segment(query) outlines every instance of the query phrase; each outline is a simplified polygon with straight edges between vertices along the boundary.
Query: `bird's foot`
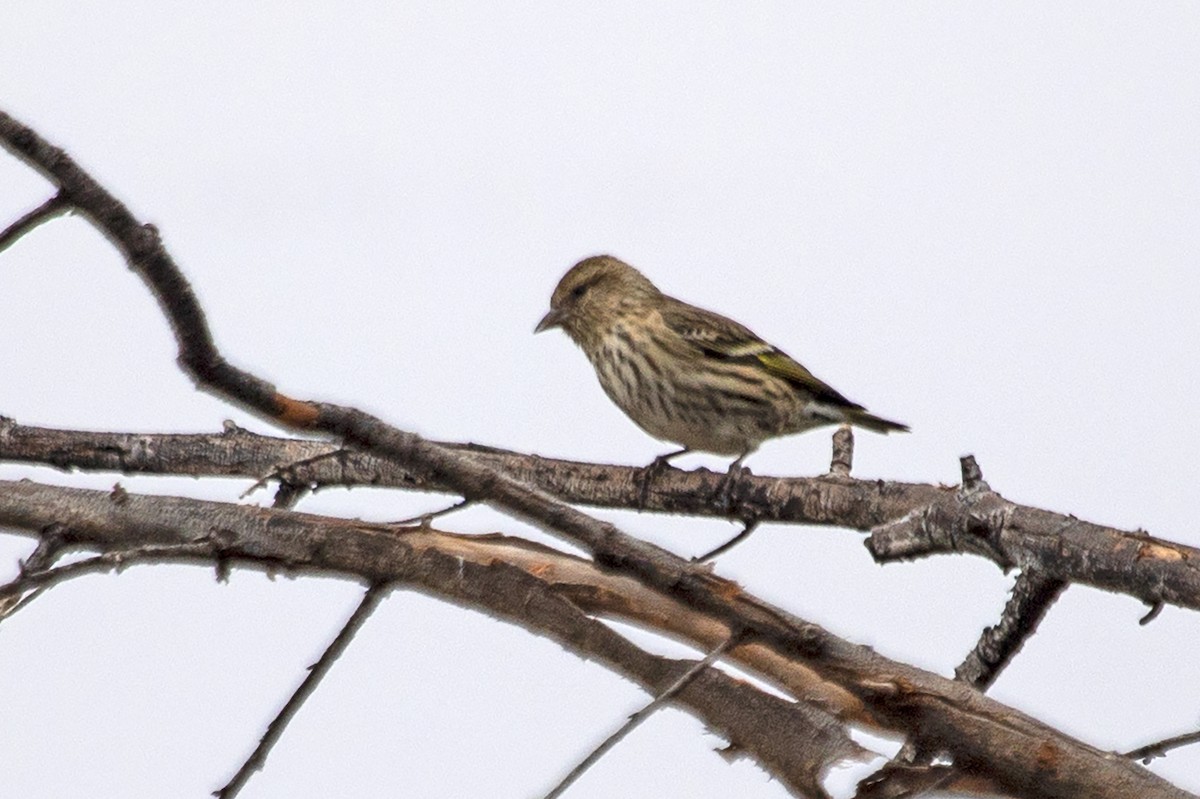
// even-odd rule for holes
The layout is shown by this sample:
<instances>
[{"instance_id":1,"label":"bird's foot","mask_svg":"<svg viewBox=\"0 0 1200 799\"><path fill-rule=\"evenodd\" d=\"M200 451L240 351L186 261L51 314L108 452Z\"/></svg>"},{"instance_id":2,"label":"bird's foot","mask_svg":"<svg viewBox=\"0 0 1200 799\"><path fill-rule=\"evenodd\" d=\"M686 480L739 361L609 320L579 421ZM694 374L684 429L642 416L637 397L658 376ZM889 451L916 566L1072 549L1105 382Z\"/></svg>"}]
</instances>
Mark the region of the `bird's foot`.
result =
<instances>
[{"instance_id":1,"label":"bird's foot","mask_svg":"<svg viewBox=\"0 0 1200 799\"><path fill-rule=\"evenodd\" d=\"M638 477L639 489L638 510L644 510L648 501L651 483L659 477L670 465L670 460L690 451L687 448L657 456L652 463L641 469Z\"/></svg>"},{"instance_id":2,"label":"bird's foot","mask_svg":"<svg viewBox=\"0 0 1200 799\"><path fill-rule=\"evenodd\" d=\"M731 465L718 485L714 500L718 508L725 513L732 510L733 493L737 483L744 475L749 474L750 470L742 465L740 458Z\"/></svg>"}]
</instances>

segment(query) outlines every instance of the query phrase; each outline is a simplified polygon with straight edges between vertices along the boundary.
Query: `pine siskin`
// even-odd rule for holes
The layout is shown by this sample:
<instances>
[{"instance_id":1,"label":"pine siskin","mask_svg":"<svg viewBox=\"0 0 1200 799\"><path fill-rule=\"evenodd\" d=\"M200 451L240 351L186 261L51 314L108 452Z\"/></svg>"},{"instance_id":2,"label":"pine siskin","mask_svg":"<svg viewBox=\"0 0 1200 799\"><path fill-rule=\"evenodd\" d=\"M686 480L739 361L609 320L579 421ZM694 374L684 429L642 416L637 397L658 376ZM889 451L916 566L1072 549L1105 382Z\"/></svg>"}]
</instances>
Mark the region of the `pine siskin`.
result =
<instances>
[{"instance_id":1,"label":"pine siskin","mask_svg":"<svg viewBox=\"0 0 1200 799\"><path fill-rule=\"evenodd\" d=\"M645 431L655 437L679 444L684 448L656 459L656 466L686 452L698 451L737 456L728 473L732 478L741 468L741 462L765 440L830 424L848 423L881 433L908 430L908 426L872 415L814 376L806 368L735 321L665 295L637 270L613 256L601 255L581 260L562 277L552 296L550 309L534 332L560 327L586 353L608 397Z\"/></svg>"}]
</instances>

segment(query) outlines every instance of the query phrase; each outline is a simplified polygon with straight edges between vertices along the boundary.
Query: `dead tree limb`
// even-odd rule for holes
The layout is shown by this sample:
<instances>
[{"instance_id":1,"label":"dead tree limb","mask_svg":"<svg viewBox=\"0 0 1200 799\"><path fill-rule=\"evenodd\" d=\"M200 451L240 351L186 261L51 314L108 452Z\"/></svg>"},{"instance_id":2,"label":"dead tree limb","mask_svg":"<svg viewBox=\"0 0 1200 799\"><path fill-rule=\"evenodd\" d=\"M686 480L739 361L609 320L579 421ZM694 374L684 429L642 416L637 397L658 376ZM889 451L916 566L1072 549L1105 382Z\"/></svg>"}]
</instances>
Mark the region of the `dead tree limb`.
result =
<instances>
[{"instance_id":1,"label":"dead tree limb","mask_svg":"<svg viewBox=\"0 0 1200 799\"><path fill-rule=\"evenodd\" d=\"M592 518L545 491L532 487L470 453L436 444L352 408L292 398L258 376L231 365L216 348L197 299L152 226L139 224L129 211L64 154L28 128L0 112L0 142L59 187L60 193L123 252L131 268L150 288L173 329L179 349L178 363L200 387L283 426L338 436L345 446L369 452L400 465L426 484L443 486L467 500L486 503L584 548L600 569L623 575L726 626L730 635L765 646L782 657L796 659L853 696L880 725L906 730L921 748L946 752L959 772L987 777L1003 790L1023 796L1183 796L1187 795L1125 761L1066 738L1024 716L994 703L963 685L885 659L742 592L738 586L661 549L624 534L618 527ZM1009 552L989 539L963 550L991 549L1007 567ZM976 506L997 495L980 491L959 497ZM33 499L16 484L7 484L2 490L29 504ZM951 510L936 496L929 505L953 520ZM1183 593L1168 591L1152 600L1180 602ZM920 531L929 532L938 513L930 512ZM81 519L60 522L77 535ZM729 507L738 516L746 515L734 496ZM892 526L892 540L902 540L900 528ZM1152 550L1140 557L1168 558ZM456 557L455 577L465 567ZM28 516L28 507L14 516Z\"/></svg>"},{"instance_id":2,"label":"dead tree limb","mask_svg":"<svg viewBox=\"0 0 1200 799\"><path fill-rule=\"evenodd\" d=\"M98 547L217 542L224 557L271 563L283 568L351 575L368 582L398 580L470 606L485 608L548 635L535 613L552 603L559 613L600 612L658 625L657 618L686 617L676 624L694 625L688 636L701 647L713 647L736 630L756 630L758 609L743 617L739 608L762 608L761 603L744 594L730 600L729 618L715 618L623 576L606 573L592 562L505 537L454 536L418 528L395 529L275 509L130 494L117 503L108 492L54 487L22 482L0 482L0 523L35 533L50 524L61 524L72 544ZM965 685L908 666L849 643L812 624L788 617L802 645L783 658L770 641L749 639L729 652L727 657L762 674L764 664L793 660L813 678L791 690L800 695L830 684L815 700L844 722L852 719L909 736L923 750L945 753L963 775L992 782L1001 791L1023 797L1184 797L1189 796L1127 759L1089 747L992 700ZM663 677L652 690L661 691L673 680ZM641 596L650 604L640 612L635 605ZM764 675L779 685L785 682L768 672ZM672 670L675 679L687 668Z\"/></svg>"},{"instance_id":3,"label":"dead tree limb","mask_svg":"<svg viewBox=\"0 0 1200 799\"><path fill-rule=\"evenodd\" d=\"M1134 532L1084 522L1074 517L1011 503L989 490L971 495L969 512L981 517L983 524L969 522L959 509L967 497L959 488L847 477L780 477L745 475L734 488L735 506L750 519L874 531L867 544L876 559L887 561L945 552L964 552L987 557L1000 566L1040 572L1045 578L1084 584L1133 597L1149 605L1161 601L1200 611L1200 549ZM289 483L313 487L366 486L449 491L384 458L327 442L266 436L239 429L220 434L134 434L62 430L20 425L0 418L0 461L22 462L89 471L116 471L127 474L177 474L197 476L234 476L257 480L267 474ZM638 468L561 460L474 445L441 443L444 448L469 455L500 472L571 503L610 508L635 508L639 493ZM722 475L704 470L684 471L668 467L657 480L645 510L701 516L726 516L710 499ZM926 537L937 535L940 543L901 548L889 522L911 527L917 521L931 526ZM1058 552L1056 534L1070 530L1075 545L1069 553ZM979 503L989 497L990 505L1013 509L1009 515L987 516ZM997 546L970 546L982 530ZM931 512L935 504L953 510L947 514ZM1007 525L999 538L991 525ZM972 534L960 534L965 525Z\"/></svg>"},{"instance_id":4,"label":"dead tree limb","mask_svg":"<svg viewBox=\"0 0 1200 799\"><path fill-rule=\"evenodd\" d=\"M674 618L679 637L703 643L729 635L728 629L623 577L603 573L588 561L522 540L501 536L461 536L426 528L396 528L280 510L179 498L130 494L118 505L108 492L53 487L26 482L0 482L0 522L38 536L42 518L64 517L64 535L71 546L145 553L136 562L186 562L242 564L308 574L334 574L372 584L391 582L495 615L550 638L630 678L655 695L664 691L693 664L650 655L590 616L596 613L653 627L661 618ZM711 669L681 690L674 703L683 706L802 796L823 797L819 777L830 763L863 755L832 710L850 719L860 710L833 686L824 691L809 669L772 658L759 647L748 644L729 656L748 669L778 669L767 678L811 700L802 702L787 701Z\"/></svg>"}]
</instances>

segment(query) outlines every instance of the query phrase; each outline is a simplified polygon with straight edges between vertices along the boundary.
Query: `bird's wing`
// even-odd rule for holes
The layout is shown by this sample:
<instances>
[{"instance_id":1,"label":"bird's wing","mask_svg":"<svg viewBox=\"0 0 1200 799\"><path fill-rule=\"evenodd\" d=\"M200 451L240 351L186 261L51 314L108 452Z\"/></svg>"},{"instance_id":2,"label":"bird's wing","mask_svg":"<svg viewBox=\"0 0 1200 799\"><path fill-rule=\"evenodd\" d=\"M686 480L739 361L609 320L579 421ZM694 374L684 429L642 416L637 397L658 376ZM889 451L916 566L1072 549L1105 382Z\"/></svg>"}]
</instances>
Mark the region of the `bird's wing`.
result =
<instances>
[{"instance_id":1,"label":"bird's wing","mask_svg":"<svg viewBox=\"0 0 1200 799\"><path fill-rule=\"evenodd\" d=\"M815 399L835 405L858 409L862 408L813 375L808 369L781 350L760 338L745 326L719 314L669 298L669 302L661 310L662 318L667 327L701 351L704 356L719 360L753 365L813 395Z\"/></svg>"}]
</instances>

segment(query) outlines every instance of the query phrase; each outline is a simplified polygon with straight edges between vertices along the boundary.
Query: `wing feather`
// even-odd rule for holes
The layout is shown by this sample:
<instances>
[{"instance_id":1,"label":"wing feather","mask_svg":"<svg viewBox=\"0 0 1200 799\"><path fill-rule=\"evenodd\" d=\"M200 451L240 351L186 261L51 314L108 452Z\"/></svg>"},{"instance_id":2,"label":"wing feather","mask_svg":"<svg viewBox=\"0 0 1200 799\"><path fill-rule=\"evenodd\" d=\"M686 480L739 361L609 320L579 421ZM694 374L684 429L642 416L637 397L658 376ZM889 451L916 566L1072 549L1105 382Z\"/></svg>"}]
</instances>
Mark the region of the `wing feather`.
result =
<instances>
[{"instance_id":1,"label":"wing feather","mask_svg":"<svg viewBox=\"0 0 1200 799\"><path fill-rule=\"evenodd\" d=\"M704 356L727 362L752 364L810 394L819 401L854 409L863 409L860 405L849 400L827 384L817 378L801 364L777 348L761 339L748 328L722 315L667 298L669 302L661 311L664 323L674 332L701 351Z\"/></svg>"}]
</instances>

